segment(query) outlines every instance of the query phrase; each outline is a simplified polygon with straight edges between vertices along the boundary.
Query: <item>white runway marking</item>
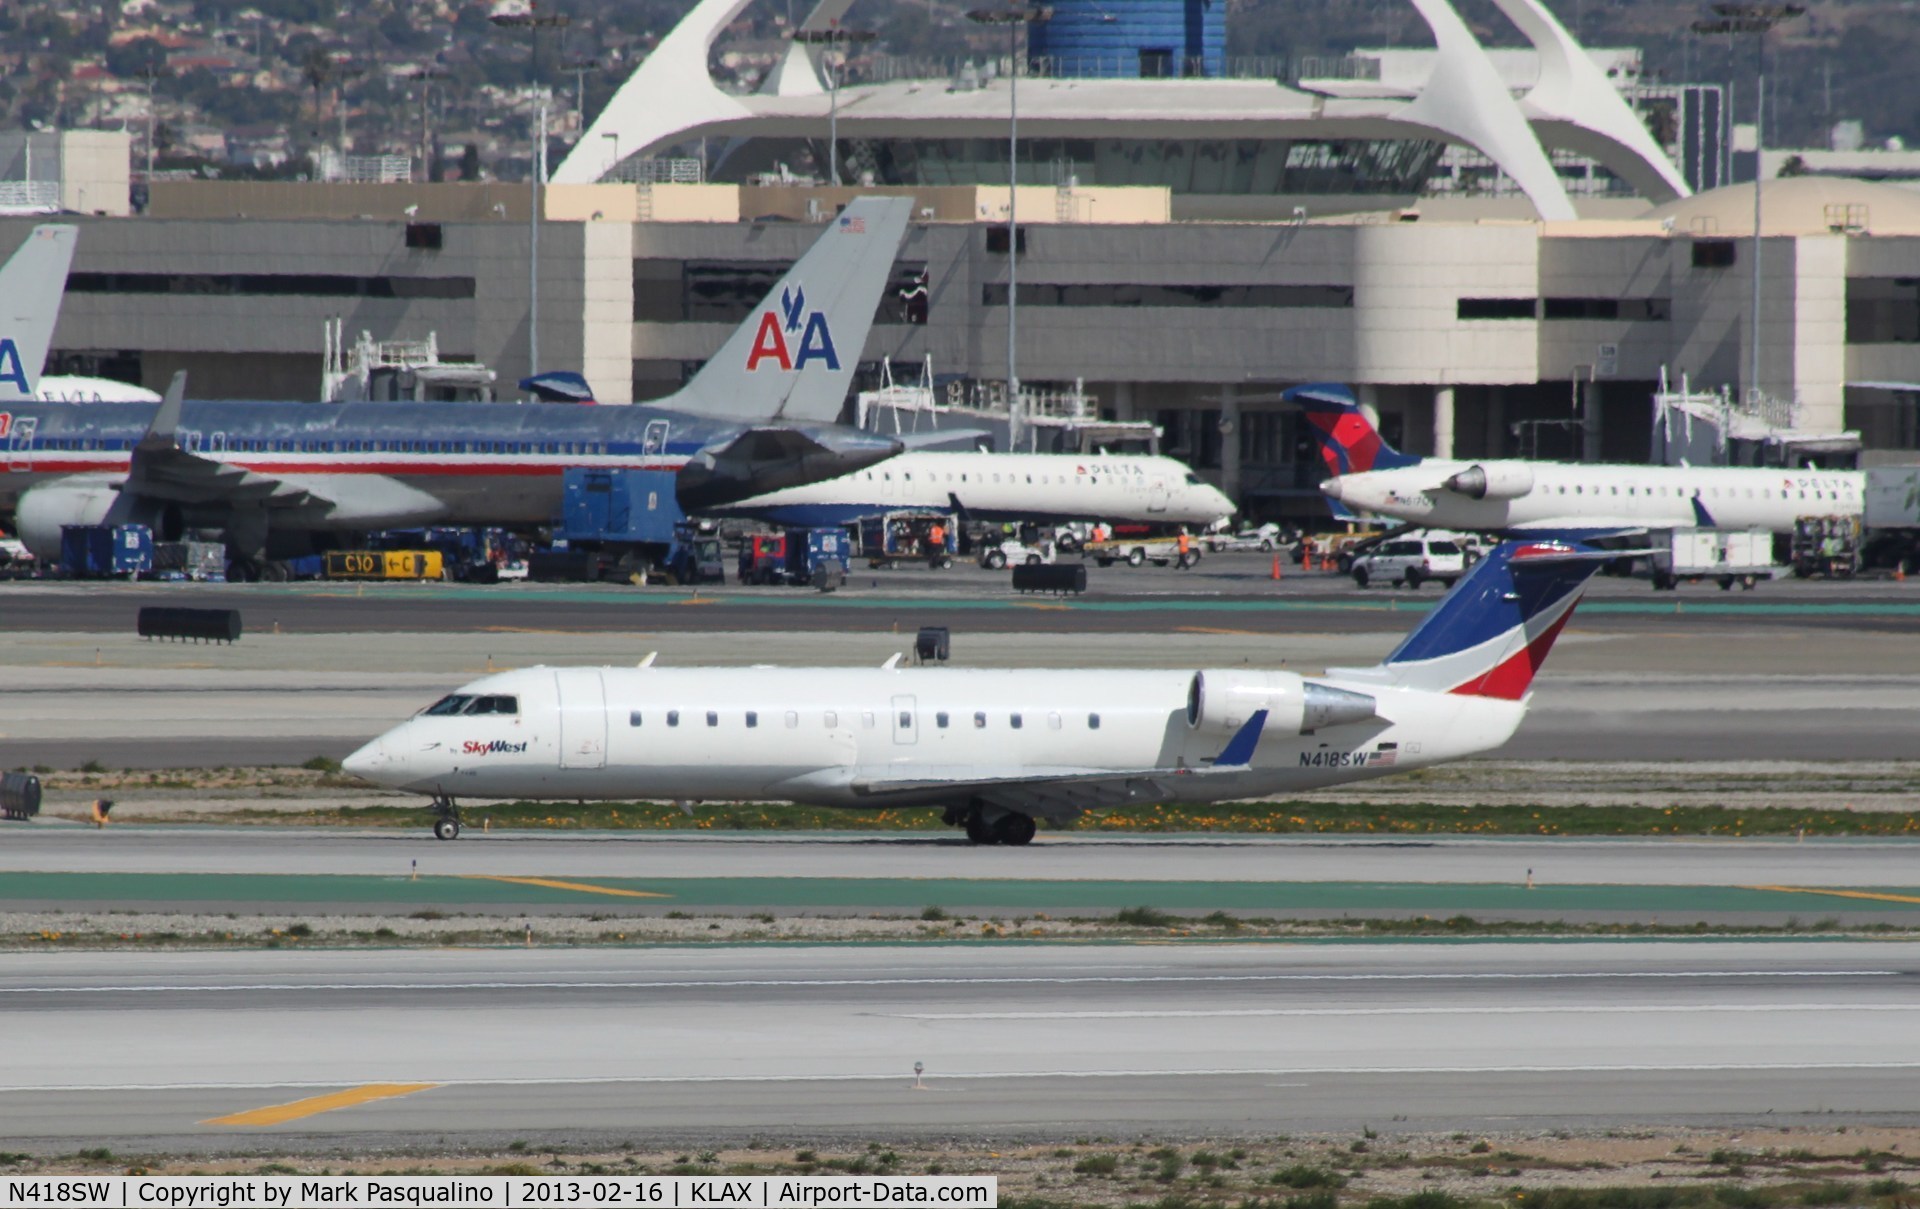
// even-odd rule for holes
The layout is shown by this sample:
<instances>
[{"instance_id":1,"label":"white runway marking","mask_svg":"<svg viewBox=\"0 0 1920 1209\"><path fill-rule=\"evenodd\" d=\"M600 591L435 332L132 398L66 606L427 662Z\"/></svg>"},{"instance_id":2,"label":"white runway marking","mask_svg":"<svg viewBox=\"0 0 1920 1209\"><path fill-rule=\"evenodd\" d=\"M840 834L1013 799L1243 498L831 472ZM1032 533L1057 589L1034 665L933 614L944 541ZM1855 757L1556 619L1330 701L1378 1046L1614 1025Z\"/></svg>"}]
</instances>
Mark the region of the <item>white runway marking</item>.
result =
<instances>
[{"instance_id":1,"label":"white runway marking","mask_svg":"<svg viewBox=\"0 0 1920 1209\"><path fill-rule=\"evenodd\" d=\"M1016 1071L925 1073L927 1084L1000 1080L1224 1077L1405 1076L1463 1074L1693 1073L1869 1070L1874 1071L1920 1070L1920 1061L1906 1062L1720 1063L1540 1065L1217 1068ZM619 1076L465 1080L438 1079L439 1088L482 1088L487 1087L830 1083L884 1083L911 1086L911 1076L891 1074L776 1074L764 1075ZM183 1082L177 1083L0 1085L0 1094L39 1092L101 1092L266 1090L341 1087L341 1080L266 1083L248 1082Z\"/></svg>"},{"instance_id":2,"label":"white runway marking","mask_svg":"<svg viewBox=\"0 0 1920 1209\"><path fill-rule=\"evenodd\" d=\"M351 991L548 990L785 988L1126 984L1194 984L1327 982L1645 980L1764 978L1880 978L1901 976L1901 972L1888 970L1752 970L1744 971L1670 971L1494 973L1179 975L1023 977L998 976L847 979L764 979L584 981L384 982L153 984L0 987L0 994L79 994Z\"/></svg>"}]
</instances>

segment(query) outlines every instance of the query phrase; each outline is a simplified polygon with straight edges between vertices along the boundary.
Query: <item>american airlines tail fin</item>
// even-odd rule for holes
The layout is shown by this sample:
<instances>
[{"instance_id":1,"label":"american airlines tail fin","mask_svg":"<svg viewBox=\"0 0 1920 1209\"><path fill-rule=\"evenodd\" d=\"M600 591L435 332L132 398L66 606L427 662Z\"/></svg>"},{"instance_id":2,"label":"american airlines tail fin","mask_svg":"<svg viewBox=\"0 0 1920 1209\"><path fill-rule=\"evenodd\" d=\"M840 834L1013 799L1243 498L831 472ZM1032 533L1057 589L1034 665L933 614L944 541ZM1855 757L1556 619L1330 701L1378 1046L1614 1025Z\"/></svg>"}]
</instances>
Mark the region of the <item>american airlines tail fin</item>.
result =
<instances>
[{"instance_id":1,"label":"american airlines tail fin","mask_svg":"<svg viewBox=\"0 0 1920 1209\"><path fill-rule=\"evenodd\" d=\"M1617 554L1561 542L1514 542L1502 543L1481 560L1379 667L1361 674L1424 690L1514 700L1525 698L1534 677L1595 572Z\"/></svg>"},{"instance_id":2,"label":"american airlines tail fin","mask_svg":"<svg viewBox=\"0 0 1920 1209\"><path fill-rule=\"evenodd\" d=\"M865 197L853 200L686 387L658 405L699 415L750 422L779 420L829 423L838 419L913 207L910 198Z\"/></svg>"},{"instance_id":3,"label":"american airlines tail fin","mask_svg":"<svg viewBox=\"0 0 1920 1209\"><path fill-rule=\"evenodd\" d=\"M1387 443L1361 409L1349 388L1339 384L1324 383L1299 386L1283 392L1282 400L1301 406L1321 445L1322 455L1332 476L1415 465L1422 461L1419 457L1402 453Z\"/></svg>"},{"instance_id":4,"label":"american airlines tail fin","mask_svg":"<svg viewBox=\"0 0 1920 1209\"><path fill-rule=\"evenodd\" d=\"M34 227L27 239L0 270L0 402L32 398L38 388L55 327L78 232L75 226L50 224Z\"/></svg>"}]
</instances>

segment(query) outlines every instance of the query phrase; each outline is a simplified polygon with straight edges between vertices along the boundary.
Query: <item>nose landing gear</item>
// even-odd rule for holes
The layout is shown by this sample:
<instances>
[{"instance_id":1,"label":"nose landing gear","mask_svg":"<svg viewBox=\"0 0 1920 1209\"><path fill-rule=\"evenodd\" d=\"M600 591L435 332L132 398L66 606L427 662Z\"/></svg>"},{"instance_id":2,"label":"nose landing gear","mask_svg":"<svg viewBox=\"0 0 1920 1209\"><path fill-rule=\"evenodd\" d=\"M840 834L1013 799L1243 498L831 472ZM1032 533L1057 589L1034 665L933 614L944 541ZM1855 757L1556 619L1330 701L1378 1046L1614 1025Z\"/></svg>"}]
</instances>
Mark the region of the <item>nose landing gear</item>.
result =
<instances>
[{"instance_id":1,"label":"nose landing gear","mask_svg":"<svg viewBox=\"0 0 1920 1209\"><path fill-rule=\"evenodd\" d=\"M451 797L437 796L432 799L430 808L436 816L432 828L435 838L444 841L451 841L458 837L462 828L462 822L457 805Z\"/></svg>"}]
</instances>

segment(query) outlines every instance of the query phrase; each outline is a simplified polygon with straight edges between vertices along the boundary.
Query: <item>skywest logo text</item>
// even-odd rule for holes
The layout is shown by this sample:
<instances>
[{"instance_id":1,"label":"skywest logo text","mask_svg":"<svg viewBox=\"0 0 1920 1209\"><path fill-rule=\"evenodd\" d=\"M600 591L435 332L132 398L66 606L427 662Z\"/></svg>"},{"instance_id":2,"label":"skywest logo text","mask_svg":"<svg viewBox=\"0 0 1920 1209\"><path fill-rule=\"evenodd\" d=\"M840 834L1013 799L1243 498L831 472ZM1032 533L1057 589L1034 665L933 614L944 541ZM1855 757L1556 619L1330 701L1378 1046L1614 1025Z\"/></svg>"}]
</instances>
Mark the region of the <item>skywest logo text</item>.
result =
<instances>
[{"instance_id":1,"label":"skywest logo text","mask_svg":"<svg viewBox=\"0 0 1920 1209\"><path fill-rule=\"evenodd\" d=\"M511 743L503 740L483 741L468 740L464 742L462 750L465 754L474 755L501 754L517 754L527 752L528 742Z\"/></svg>"}]
</instances>

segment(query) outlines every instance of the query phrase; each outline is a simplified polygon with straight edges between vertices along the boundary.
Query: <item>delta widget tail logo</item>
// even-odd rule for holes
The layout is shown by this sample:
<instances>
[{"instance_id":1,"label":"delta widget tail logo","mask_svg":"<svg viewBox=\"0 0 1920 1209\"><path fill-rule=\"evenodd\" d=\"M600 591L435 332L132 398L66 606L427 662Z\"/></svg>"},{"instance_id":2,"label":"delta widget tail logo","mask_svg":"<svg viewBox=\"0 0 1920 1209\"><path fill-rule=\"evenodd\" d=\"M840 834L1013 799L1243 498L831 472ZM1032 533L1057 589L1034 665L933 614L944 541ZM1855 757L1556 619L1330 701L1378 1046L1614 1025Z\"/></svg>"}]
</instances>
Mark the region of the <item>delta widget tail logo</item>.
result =
<instances>
[{"instance_id":1,"label":"delta widget tail logo","mask_svg":"<svg viewBox=\"0 0 1920 1209\"><path fill-rule=\"evenodd\" d=\"M808 311L803 285L782 288L777 308L763 311L744 367L750 372L758 370L763 362L770 361L783 370L803 369L812 361L822 361L828 370L839 371L840 361L825 314L817 310Z\"/></svg>"},{"instance_id":2,"label":"delta widget tail logo","mask_svg":"<svg viewBox=\"0 0 1920 1209\"><path fill-rule=\"evenodd\" d=\"M1292 388L1282 394L1283 400L1300 405L1320 444L1322 455L1331 475L1336 476L1415 465L1421 459L1398 452L1382 438L1345 386L1322 384Z\"/></svg>"}]
</instances>

